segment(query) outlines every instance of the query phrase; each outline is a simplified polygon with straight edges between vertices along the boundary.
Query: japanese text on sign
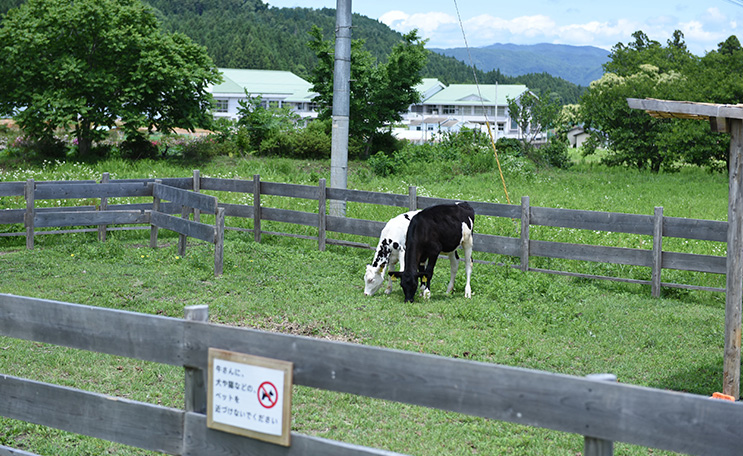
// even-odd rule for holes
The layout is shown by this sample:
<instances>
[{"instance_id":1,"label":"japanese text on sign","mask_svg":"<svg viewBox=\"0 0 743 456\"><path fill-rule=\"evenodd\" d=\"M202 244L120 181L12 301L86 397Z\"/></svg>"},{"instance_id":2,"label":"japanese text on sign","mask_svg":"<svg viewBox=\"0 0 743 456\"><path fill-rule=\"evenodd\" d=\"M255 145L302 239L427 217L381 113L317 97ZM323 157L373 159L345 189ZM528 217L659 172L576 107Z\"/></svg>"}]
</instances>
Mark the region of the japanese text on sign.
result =
<instances>
[{"instance_id":1,"label":"japanese text on sign","mask_svg":"<svg viewBox=\"0 0 743 456\"><path fill-rule=\"evenodd\" d=\"M240 433L240 429L271 436L281 436L288 433L289 423L287 402L291 399L284 397L290 379L286 381L287 371L284 367L274 368L266 366L279 361L210 349L210 384L209 427ZM255 436L248 433L244 435Z\"/></svg>"}]
</instances>

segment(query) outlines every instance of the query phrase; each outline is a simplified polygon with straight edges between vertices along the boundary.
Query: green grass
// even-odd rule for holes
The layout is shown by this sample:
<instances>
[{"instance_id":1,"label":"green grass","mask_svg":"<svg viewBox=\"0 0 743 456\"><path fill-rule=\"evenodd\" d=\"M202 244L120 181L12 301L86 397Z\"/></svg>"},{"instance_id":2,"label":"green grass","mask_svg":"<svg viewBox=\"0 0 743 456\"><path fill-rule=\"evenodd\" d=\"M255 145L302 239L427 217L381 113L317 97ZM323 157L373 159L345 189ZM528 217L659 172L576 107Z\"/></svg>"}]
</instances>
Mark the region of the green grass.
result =
<instances>
[{"instance_id":1,"label":"green grass","mask_svg":"<svg viewBox=\"0 0 743 456\"><path fill-rule=\"evenodd\" d=\"M664 289L662 299L651 299L649 287L522 272L503 266L476 264L472 279L473 299L463 299L463 279L459 276L453 296L445 296L447 262L440 265L432 285L433 299L404 305L399 286L390 294L364 298L362 276L372 251L330 245L320 253L315 242L265 235L258 245L249 233L226 233L223 277L213 278L213 247L192 241L185 257L177 257L177 236L161 231L158 249L148 249L148 231L110 233L107 243L99 243L93 233L37 236L35 250L26 251L24 238L0 238L0 292L176 317L182 316L185 305L209 304L211 322L277 331L581 376L601 372L616 373L620 382L707 395L721 389L724 315L724 294ZM406 405L295 386L293 431L416 455L518 454L523 455L575 455L582 451L582 437ZM582 164L568 171L542 171L530 174L505 174L512 203L528 194L533 206L653 214L653 206L664 206L666 216L726 220L727 208L727 177L689 169L679 173L655 175ZM183 402L183 369L0 337L0 372L180 408ZM506 203L498 175L463 176L447 172L377 179L359 163L352 163L348 187L406 194L408 185L417 185L419 195ZM0 422L0 443L44 454L150 454L131 448L3 418ZM330 178L327 163L274 159L224 160L200 167L202 176L250 178L257 173L266 181L315 184L320 177ZM101 162L95 165L49 164L45 169L14 171L0 175L1 180L97 178L106 170L114 178L191 176L191 170L158 163ZM567 230L535 230L538 238L636 247L642 237ZM620 276L650 274L646 270L617 266L567 263L556 265ZM348 204L349 216L385 220L400 211L393 208ZM516 236L519 228L509 220L488 221L481 217L475 224L479 232ZM720 286L720 278L664 271L664 280L682 279ZM720 254L719 245L704 242L673 245L675 250ZM616 443L616 455L650 455L647 449ZM18 207L19 202L0 197L4 207ZM220 202L240 196L219 193ZM277 198L270 203L290 205L294 203ZM518 260L504 257L496 259L512 264ZM369 244L374 239L355 237Z\"/></svg>"}]
</instances>

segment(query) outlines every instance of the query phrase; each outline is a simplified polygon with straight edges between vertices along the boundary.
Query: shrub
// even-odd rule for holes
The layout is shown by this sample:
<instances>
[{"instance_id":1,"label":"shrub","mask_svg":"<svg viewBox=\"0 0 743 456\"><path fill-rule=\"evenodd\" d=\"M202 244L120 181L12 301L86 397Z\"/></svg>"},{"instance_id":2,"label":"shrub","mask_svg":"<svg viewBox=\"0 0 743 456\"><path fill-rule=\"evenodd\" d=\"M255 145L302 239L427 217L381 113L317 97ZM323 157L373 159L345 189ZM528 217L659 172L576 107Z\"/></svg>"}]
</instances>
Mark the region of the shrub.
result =
<instances>
[{"instance_id":1,"label":"shrub","mask_svg":"<svg viewBox=\"0 0 743 456\"><path fill-rule=\"evenodd\" d=\"M151 141L142 134L130 134L119 146L119 151L121 158L128 160L153 159L157 158L158 154L158 147Z\"/></svg>"}]
</instances>

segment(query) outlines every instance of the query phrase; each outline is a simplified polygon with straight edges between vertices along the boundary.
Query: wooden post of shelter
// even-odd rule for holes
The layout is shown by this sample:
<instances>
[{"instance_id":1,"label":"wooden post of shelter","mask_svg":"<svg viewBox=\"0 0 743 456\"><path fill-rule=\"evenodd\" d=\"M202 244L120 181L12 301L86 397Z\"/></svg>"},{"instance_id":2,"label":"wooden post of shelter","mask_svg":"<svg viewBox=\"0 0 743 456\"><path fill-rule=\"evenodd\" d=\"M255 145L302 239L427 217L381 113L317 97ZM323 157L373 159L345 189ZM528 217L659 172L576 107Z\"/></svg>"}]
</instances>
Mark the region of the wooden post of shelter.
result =
<instances>
[{"instance_id":1,"label":"wooden post of shelter","mask_svg":"<svg viewBox=\"0 0 743 456\"><path fill-rule=\"evenodd\" d=\"M738 399L740 395L741 333L742 320L741 316L743 297L743 105L731 105L648 99L637 99L629 98L628 102L629 108L646 110L652 117L662 118L676 118L709 120L712 131L719 132L729 132L731 136L729 159L729 191L727 249L725 330L722 393Z\"/></svg>"}]
</instances>

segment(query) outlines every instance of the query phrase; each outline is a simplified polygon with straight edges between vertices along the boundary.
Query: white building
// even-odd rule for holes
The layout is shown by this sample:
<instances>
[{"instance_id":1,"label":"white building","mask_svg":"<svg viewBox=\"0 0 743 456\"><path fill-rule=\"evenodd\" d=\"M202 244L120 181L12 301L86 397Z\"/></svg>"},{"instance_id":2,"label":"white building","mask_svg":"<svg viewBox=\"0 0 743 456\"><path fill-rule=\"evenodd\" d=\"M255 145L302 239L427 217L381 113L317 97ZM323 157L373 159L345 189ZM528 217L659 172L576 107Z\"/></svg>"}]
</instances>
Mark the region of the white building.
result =
<instances>
[{"instance_id":1,"label":"white building","mask_svg":"<svg viewBox=\"0 0 743 456\"><path fill-rule=\"evenodd\" d=\"M302 118L317 118L317 111L311 99L317 94L311 92L312 84L288 71L232 69L219 69L224 80L221 84L211 87L210 90L216 102L214 113L215 118L221 118L237 119L239 106L238 101L247 99L246 92L252 97L261 96L264 107L289 107L297 113Z\"/></svg>"},{"instance_id":2,"label":"white building","mask_svg":"<svg viewBox=\"0 0 743 456\"><path fill-rule=\"evenodd\" d=\"M421 102L410 106L408 112L403 115L403 120L408 128L395 130L395 135L418 142L430 141L438 132L457 131L464 127L472 129L485 130L489 126L495 139L502 137L519 138L521 133L517 124L509 117L507 107L508 99L517 99L530 90L524 85L497 85L453 84L446 86L436 79L424 79L418 87L421 97Z\"/></svg>"},{"instance_id":3,"label":"white building","mask_svg":"<svg viewBox=\"0 0 743 456\"><path fill-rule=\"evenodd\" d=\"M457 84L445 85L437 79L426 78L416 87L421 95L421 102L410 106L407 112L402 114L404 127L392 129L397 138L420 142L434 140L437 134L448 131L457 131L464 127L484 130L489 125L495 139L502 137L520 138L519 126L508 116L507 99L517 99L529 90L525 85L489 85ZM246 100L246 92L252 97L261 96L265 107L289 107L301 117L309 119L318 117L316 106L311 100L317 95L311 91L312 84L288 71L231 69L219 69L224 78L224 83L209 88L216 102L214 117L238 119L239 100Z\"/></svg>"}]
</instances>

